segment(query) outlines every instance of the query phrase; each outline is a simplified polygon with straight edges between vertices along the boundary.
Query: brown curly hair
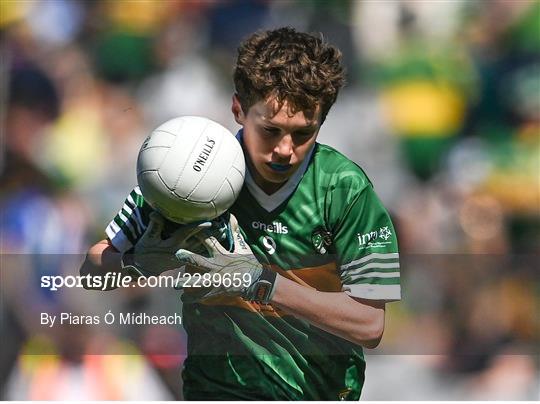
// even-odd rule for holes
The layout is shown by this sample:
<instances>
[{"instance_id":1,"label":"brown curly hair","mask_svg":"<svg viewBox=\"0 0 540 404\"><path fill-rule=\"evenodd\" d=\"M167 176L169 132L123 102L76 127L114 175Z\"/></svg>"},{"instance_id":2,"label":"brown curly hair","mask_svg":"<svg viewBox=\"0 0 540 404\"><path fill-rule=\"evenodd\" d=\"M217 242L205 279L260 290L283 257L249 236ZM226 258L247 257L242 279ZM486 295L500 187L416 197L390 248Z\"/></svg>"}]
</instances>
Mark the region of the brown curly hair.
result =
<instances>
[{"instance_id":1,"label":"brown curly hair","mask_svg":"<svg viewBox=\"0 0 540 404\"><path fill-rule=\"evenodd\" d=\"M290 26L273 30L255 33L245 40L238 48L238 55L233 77L237 96L244 112L247 113L250 107L258 101L275 97L280 109L285 101L290 105L292 113L304 111L312 114L320 104L322 122L336 99L339 91L345 82L345 74L341 61L341 52L335 47L327 43L319 36L298 32Z\"/></svg>"}]
</instances>

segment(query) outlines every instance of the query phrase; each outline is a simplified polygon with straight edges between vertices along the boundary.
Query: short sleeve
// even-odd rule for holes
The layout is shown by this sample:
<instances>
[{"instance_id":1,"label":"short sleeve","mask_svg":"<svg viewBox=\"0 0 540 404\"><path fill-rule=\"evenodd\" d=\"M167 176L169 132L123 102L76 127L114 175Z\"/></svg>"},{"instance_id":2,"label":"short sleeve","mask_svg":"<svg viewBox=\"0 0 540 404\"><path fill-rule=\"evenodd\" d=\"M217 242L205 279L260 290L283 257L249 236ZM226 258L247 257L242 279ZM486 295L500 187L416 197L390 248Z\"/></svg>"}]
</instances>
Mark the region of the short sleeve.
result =
<instances>
[{"instance_id":1,"label":"short sleeve","mask_svg":"<svg viewBox=\"0 0 540 404\"><path fill-rule=\"evenodd\" d=\"M401 299L400 280L400 270L397 240L393 224L388 213L377 196L371 184L368 180L357 179L349 177L336 191L342 190L334 215L335 228L333 232L334 246L338 259L338 270L342 284L342 290L353 297L375 300L397 300Z\"/></svg>"},{"instance_id":2,"label":"short sleeve","mask_svg":"<svg viewBox=\"0 0 540 404\"><path fill-rule=\"evenodd\" d=\"M149 214L151 210L150 206L146 203L138 186L130 192L122 207L115 217L109 223L105 231L107 236L111 243L118 251L123 252L127 251L132 248L144 232L149 222Z\"/></svg>"}]
</instances>

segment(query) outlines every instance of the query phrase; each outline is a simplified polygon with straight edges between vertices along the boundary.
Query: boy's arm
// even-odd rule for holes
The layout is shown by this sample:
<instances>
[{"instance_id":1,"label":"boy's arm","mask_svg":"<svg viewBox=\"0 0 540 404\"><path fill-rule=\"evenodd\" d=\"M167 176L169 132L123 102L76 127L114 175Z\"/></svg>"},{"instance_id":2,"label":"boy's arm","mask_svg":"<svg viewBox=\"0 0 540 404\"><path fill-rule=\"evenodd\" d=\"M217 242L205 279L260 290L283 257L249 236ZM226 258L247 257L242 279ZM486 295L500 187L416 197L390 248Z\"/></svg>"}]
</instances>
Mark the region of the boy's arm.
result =
<instances>
[{"instance_id":1,"label":"boy's arm","mask_svg":"<svg viewBox=\"0 0 540 404\"><path fill-rule=\"evenodd\" d=\"M278 274L276 280L274 292L270 303L298 317L305 319L314 325L328 332L368 348L375 348L379 343L384 332L385 312L385 300L371 300L352 297L343 292L323 292L303 286Z\"/></svg>"},{"instance_id":2,"label":"boy's arm","mask_svg":"<svg viewBox=\"0 0 540 404\"><path fill-rule=\"evenodd\" d=\"M80 269L80 275L86 277L87 275L94 276L104 276L108 273L122 273L123 271L121 263L121 254L112 244L109 239L103 239L90 248ZM83 288L90 290L103 290L101 287L93 287L84 280L83 281ZM113 290L117 287L108 287L104 290Z\"/></svg>"},{"instance_id":3,"label":"boy's arm","mask_svg":"<svg viewBox=\"0 0 540 404\"><path fill-rule=\"evenodd\" d=\"M107 273L122 273L122 266L121 262L122 254L131 249L142 235L146 229L148 224L148 212L152 211L146 203L137 185L129 194L126 198L123 205L115 216L109 223L105 231L107 238L100 241L93 245L88 251L84 261L79 271L81 276L106 276ZM103 290L101 287L94 287L85 279L83 283L84 288L90 290ZM104 290L115 290L113 286Z\"/></svg>"}]
</instances>

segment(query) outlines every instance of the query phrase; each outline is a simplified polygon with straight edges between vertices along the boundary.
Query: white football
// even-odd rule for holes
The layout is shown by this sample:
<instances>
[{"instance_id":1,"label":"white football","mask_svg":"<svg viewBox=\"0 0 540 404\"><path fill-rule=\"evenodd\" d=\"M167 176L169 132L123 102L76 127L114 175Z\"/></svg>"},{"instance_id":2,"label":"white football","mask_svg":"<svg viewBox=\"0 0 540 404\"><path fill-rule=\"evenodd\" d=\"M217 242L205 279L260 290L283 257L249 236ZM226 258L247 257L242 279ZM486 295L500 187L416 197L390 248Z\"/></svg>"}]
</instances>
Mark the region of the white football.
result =
<instances>
[{"instance_id":1,"label":"white football","mask_svg":"<svg viewBox=\"0 0 540 404\"><path fill-rule=\"evenodd\" d=\"M233 134L218 123L202 117L184 116L167 121L154 130L143 143L138 156L137 165L137 180L142 193L146 201L166 218L177 223L187 223L216 218L230 208L239 195L244 181L245 171L245 163L242 148Z\"/></svg>"}]
</instances>

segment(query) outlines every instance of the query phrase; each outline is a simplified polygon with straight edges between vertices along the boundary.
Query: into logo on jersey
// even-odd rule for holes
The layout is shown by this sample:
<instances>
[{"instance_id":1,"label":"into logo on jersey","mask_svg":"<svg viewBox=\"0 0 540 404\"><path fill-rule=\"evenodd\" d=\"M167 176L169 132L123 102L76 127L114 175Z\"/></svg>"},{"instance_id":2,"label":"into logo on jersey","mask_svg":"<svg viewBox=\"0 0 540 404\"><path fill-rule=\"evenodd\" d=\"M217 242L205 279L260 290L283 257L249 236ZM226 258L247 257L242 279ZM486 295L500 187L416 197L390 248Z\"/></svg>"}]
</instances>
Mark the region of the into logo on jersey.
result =
<instances>
[{"instance_id":1,"label":"into logo on jersey","mask_svg":"<svg viewBox=\"0 0 540 404\"><path fill-rule=\"evenodd\" d=\"M357 235L359 247L382 247L387 245L391 243L391 241L388 241L393 234L389 227L390 226L384 226L376 230L364 233L358 233Z\"/></svg>"},{"instance_id":2,"label":"into logo on jersey","mask_svg":"<svg viewBox=\"0 0 540 404\"><path fill-rule=\"evenodd\" d=\"M251 224L252 228L257 230L261 230L265 231L269 233L286 234L289 232L288 227L277 221L273 221L271 224L267 224L257 221L253 221Z\"/></svg>"},{"instance_id":3,"label":"into logo on jersey","mask_svg":"<svg viewBox=\"0 0 540 404\"><path fill-rule=\"evenodd\" d=\"M385 240L388 240L392 234L392 233L388 227L389 226L384 226L379 229L379 238L381 238Z\"/></svg>"},{"instance_id":4,"label":"into logo on jersey","mask_svg":"<svg viewBox=\"0 0 540 404\"><path fill-rule=\"evenodd\" d=\"M332 244L332 237L331 233L321 228L317 228L319 229L314 230L311 237L312 243L316 251L320 254L326 254L327 250Z\"/></svg>"}]
</instances>

